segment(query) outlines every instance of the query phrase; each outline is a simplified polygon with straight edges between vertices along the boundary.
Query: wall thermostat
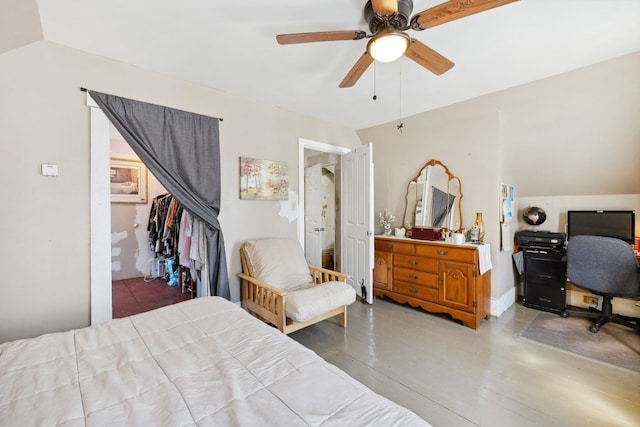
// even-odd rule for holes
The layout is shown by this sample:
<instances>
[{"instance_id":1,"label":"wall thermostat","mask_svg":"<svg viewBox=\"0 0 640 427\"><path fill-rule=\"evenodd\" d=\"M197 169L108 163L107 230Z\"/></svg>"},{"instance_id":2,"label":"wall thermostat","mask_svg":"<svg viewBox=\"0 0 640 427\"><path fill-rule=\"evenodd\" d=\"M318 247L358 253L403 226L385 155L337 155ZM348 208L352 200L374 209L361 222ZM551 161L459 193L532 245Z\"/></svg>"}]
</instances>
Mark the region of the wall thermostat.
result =
<instances>
[{"instance_id":1,"label":"wall thermostat","mask_svg":"<svg viewBox=\"0 0 640 427\"><path fill-rule=\"evenodd\" d=\"M42 163L41 166L41 172L43 176L58 176L58 165L56 164Z\"/></svg>"}]
</instances>

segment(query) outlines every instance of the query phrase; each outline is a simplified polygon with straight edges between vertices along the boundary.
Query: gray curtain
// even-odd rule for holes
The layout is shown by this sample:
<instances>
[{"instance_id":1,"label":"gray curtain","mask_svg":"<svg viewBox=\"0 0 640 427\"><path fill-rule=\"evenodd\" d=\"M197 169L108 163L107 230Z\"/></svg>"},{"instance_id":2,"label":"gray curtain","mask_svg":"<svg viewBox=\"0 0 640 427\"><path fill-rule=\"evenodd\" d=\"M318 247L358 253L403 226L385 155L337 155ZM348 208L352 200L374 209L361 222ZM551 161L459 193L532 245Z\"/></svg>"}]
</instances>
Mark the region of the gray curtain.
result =
<instances>
[{"instance_id":1,"label":"gray curtain","mask_svg":"<svg viewBox=\"0 0 640 427\"><path fill-rule=\"evenodd\" d=\"M436 227L445 225L443 223L447 215L450 211L455 200L456 196L447 193L442 191L435 187L432 187L432 226Z\"/></svg>"},{"instance_id":2,"label":"gray curtain","mask_svg":"<svg viewBox=\"0 0 640 427\"><path fill-rule=\"evenodd\" d=\"M211 294L230 299L229 284L223 236L218 219L220 208L220 174L219 119L97 92L88 92L150 171L186 210L206 224L206 234L208 243L209 279Z\"/></svg>"}]
</instances>

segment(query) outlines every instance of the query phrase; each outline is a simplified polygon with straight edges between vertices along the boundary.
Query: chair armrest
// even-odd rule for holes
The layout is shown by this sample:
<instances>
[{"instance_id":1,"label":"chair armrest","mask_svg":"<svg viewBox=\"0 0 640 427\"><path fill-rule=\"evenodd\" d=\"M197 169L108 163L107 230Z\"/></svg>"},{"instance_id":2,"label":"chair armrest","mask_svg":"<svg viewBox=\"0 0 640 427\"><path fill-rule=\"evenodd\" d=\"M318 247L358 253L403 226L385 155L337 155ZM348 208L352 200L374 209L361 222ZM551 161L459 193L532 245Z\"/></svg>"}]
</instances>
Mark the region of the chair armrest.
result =
<instances>
[{"instance_id":1,"label":"chair armrest","mask_svg":"<svg viewBox=\"0 0 640 427\"><path fill-rule=\"evenodd\" d=\"M318 284L330 281L339 281L346 282L346 279L350 277L349 275L331 270L313 266L309 264L309 269L311 273L314 283Z\"/></svg>"},{"instance_id":2,"label":"chair armrest","mask_svg":"<svg viewBox=\"0 0 640 427\"><path fill-rule=\"evenodd\" d=\"M271 292L279 296L286 296L287 292L277 288L271 286L266 283L244 273L238 273L237 276L244 280L245 280L255 285Z\"/></svg>"},{"instance_id":3,"label":"chair armrest","mask_svg":"<svg viewBox=\"0 0 640 427\"><path fill-rule=\"evenodd\" d=\"M287 292L271 286L255 278L244 273L238 273L238 277L241 278L241 303L243 308L263 320L276 326L280 331L284 333L287 325L286 314L286 298Z\"/></svg>"}]
</instances>

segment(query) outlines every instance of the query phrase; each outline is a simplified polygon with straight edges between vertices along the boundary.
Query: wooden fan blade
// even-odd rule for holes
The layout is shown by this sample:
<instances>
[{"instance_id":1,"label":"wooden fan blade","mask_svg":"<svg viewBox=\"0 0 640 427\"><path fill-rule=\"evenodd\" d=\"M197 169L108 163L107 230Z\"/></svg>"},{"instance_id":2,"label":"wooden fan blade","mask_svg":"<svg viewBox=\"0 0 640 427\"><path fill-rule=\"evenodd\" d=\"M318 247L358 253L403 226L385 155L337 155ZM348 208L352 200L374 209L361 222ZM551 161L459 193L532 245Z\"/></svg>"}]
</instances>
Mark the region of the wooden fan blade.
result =
<instances>
[{"instance_id":1,"label":"wooden fan blade","mask_svg":"<svg viewBox=\"0 0 640 427\"><path fill-rule=\"evenodd\" d=\"M371 0L372 6L374 12L379 15L391 15L398 12L398 0Z\"/></svg>"},{"instance_id":2,"label":"wooden fan blade","mask_svg":"<svg viewBox=\"0 0 640 427\"><path fill-rule=\"evenodd\" d=\"M415 30L422 30L429 28L478 13L514 2L519 0L451 0L414 15L411 19L411 28Z\"/></svg>"},{"instance_id":3,"label":"wooden fan blade","mask_svg":"<svg viewBox=\"0 0 640 427\"><path fill-rule=\"evenodd\" d=\"M358 30L354 31L340 31L318 32L305 33L283 34L276 36L277 42L282 45L289 44L330 41L353 40L358 40L366 37L366 32Z\"/></svg>"},{"instance_id":4,"label":"wooden fan blade","mask_svg":"<svg viewBox=\"0 0 640 427\"><path fill-rule=\"evenodd\" d=\"M374 60L366 51L358 60L342 81L339 86L341 88L352 87L358 80Z\"/></svg>"},{"instance_id":5,"label":"wooden fan blade","mask_svg":"<svg viewBox=\"0 0 640 427\"><path fill-rule=\"evenodd\" d=\"M428 70L437 75L440 75L452 68L455 64L440 54L419 41L414 39L412 39L409 47L404 55L411 59Z\"/></svg>"}]
</instances>

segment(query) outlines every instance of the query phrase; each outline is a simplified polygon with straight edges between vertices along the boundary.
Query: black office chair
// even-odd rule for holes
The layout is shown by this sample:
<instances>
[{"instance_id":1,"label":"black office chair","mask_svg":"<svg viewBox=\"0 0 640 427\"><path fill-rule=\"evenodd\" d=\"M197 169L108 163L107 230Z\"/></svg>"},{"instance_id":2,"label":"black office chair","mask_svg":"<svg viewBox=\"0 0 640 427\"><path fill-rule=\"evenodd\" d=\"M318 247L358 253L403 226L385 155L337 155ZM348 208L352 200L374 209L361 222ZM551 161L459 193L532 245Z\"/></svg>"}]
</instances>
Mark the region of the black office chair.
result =
<instances>
[{"instance_id":1,"label":"black office chair","mask_svg":"<svg viewBox=\"0 0 640 427\"><path fill-rule=\"evenodd\" d=\"M565 318L571 313L597 318L596 322L590 327L590 332L597 333L601 326L608 322L616 323L630 327L640 334L640 319L613 313L611 301L613 297L640 298L640 270L633 250L628 243L616 238L593 236L572 236L568 242L567 251L567 276L571 283L577 286L588 290L595 294L603 296L602 310L572 310L566 309L560 314Z\"/></svg>"}]
</instances>

